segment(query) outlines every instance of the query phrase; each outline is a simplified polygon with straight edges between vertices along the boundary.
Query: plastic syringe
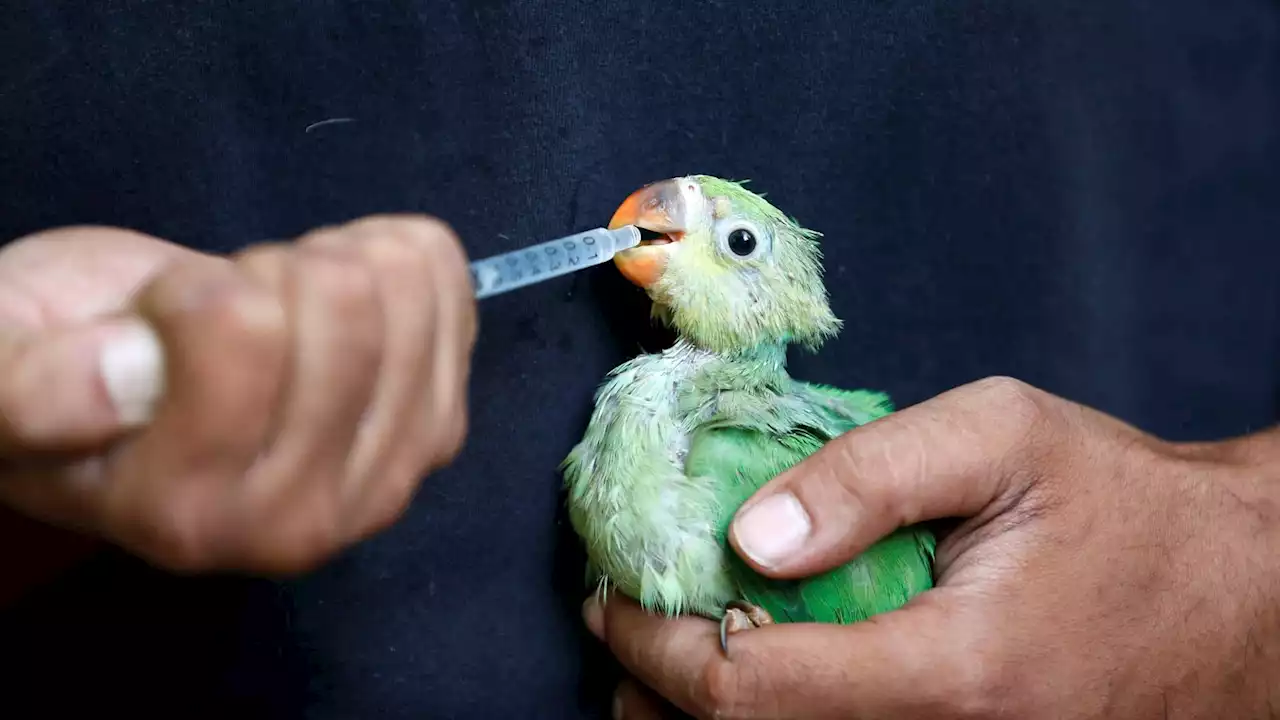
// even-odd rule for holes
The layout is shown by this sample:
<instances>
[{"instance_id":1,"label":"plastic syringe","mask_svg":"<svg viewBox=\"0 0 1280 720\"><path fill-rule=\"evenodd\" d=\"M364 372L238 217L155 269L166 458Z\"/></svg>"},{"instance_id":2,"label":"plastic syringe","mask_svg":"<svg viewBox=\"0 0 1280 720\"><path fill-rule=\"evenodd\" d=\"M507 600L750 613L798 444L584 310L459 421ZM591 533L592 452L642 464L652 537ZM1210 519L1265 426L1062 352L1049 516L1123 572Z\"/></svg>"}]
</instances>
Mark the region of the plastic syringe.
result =
<instances>
[{"instance_id":1,"label":"plastic syringe","mask_svg":"<svg viewBox=\"0 0 1280 720\"><path fill-rule=\"evenodd\" d=\"M641 240L640 230L633 226L624 226L613 230L598 228L475 261L470 263L476 299L481 299L533 284L610 261L617 252L638 246Z\"/></svg>"}]
</instances>

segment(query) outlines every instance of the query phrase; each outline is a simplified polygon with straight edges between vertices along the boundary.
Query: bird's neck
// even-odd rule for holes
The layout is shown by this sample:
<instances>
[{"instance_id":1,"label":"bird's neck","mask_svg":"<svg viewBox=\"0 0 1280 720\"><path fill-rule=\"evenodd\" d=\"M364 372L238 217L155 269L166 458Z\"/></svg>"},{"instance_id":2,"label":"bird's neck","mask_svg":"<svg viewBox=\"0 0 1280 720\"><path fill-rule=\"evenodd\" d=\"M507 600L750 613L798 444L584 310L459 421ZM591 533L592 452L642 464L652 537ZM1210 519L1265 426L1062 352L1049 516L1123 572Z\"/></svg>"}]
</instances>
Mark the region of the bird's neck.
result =
<instances>
[{"instance_id":1,"label":"bird's neck","mask_svg":"<svg viewBox=\"0 0 1280 720\"><path fill-rule=\"evenodd\" d=\"M729 350L711 350L701 347L681 335L669 351L695 358L695 363L699 366L697 374L723 390L735 386L743 387L775 384L786 379L787 345L783 342L770 342L751 347Z\"/></svg>"}]
</instances>

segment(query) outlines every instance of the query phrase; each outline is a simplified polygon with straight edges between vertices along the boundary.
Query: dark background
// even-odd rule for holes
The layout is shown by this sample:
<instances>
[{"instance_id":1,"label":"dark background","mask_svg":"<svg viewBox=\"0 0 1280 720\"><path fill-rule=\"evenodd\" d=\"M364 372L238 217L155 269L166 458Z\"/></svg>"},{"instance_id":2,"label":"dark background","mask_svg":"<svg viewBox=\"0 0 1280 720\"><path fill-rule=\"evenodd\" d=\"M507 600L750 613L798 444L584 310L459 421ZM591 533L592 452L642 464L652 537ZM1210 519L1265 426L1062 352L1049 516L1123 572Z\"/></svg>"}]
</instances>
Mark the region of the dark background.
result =
<instances>
[{"instance_id":1,"label":"dark background","mask_svg":"<svg viewBox=\"0 0 1280 720\"><path fill-rule=\"evenodd\" d=\"M73 223L111 223L219 252L384 210L432 212L453 224L475 257L603 224L628 192L651 180L695 172L745 179L807 225L824 232L832 302L848 329L816 356L796 356L793 374L806 379L887 389L902 406L988 374L1008 374L1102 409L1170 439L1219 438L1277 421L1280 345L1280 4L1258 0L1096 0L1080 3L973 0L817 0L788 3L574 0L563 2L193 2L8 0L0 18L0 238ZM74 707L174 717L454 718L607 716L609 666L580 631L581 555L562 515L557 465L583 431L594 387L611 367L641 350L662 347L642 296L607 266L483 302L472 390L473 432L458 464L428 480L402 524L309 577L289 582L171 579L117 556L103 555L0 616L0 693L15 706L5 717L50 717Z\"/></svg>"}]
</instances>

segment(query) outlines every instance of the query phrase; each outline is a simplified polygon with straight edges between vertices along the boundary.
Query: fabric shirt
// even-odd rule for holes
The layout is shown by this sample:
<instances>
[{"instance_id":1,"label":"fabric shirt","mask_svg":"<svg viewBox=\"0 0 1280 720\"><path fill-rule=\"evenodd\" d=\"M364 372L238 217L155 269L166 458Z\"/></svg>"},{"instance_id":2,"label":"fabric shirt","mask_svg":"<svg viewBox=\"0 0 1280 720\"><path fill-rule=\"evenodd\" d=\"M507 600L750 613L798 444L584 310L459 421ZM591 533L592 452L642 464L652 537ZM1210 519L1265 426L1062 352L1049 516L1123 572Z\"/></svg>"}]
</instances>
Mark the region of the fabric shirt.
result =
<instances>
[{"instance_id":1,"label":"fabric shirt","mask_svg":"<svg viewBox=\"0 0 1280 720\"><path fill-rule=\"evenodd\" d=\"M828 0L782 3L581 0L506 2L163 2L14 0L0 25L0 238L81 222L125 226L215 253L378 212L428 212L451 223L475 258L605 224L625 196L647 182L693 172L742 180L823 237L827 282L844 332L815 354L794 352L790 370L800 379L887 390L901 408L986 375L1011 375L1171 439L1215 439L1258 429L1277 421L1280 386L1280 6L1266 0L1095 0L1083 3ZM386 718L605 718L616 669L580 626L584 557L565 516L558 465L584 431L595 387L612 367L669 339L649 321L645 295L608 265L483 301L470 392L472 423L466 450L453 466L427 479L401 523L308 576L286 580L170 577L112 552L99 556L0 615L0 664L7 703L36 703L46 717L74 708L165 717Z\"/></svg>"}]
</instances>

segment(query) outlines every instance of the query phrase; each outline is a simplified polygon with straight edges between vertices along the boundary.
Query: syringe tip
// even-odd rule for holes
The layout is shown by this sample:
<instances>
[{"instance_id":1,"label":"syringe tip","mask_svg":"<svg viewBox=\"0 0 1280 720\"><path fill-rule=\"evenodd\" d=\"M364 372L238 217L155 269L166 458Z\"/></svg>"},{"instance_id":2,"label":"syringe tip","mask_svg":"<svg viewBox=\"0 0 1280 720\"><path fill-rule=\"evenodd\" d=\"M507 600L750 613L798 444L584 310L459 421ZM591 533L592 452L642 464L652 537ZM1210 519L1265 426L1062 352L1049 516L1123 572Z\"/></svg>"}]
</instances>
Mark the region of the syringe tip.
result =
<instances>
[{"instance_id":1,"label":"syringe tip","mask_svg":"<svg viewBox=\"0 0 1280 720\"><path fill-rule=\"evenodd\" d=\"M610 231L615 239L615 251L637 247L641 242L643 237L641 229L633 225L625 225Z\"/></svg>"}]
</instances>

